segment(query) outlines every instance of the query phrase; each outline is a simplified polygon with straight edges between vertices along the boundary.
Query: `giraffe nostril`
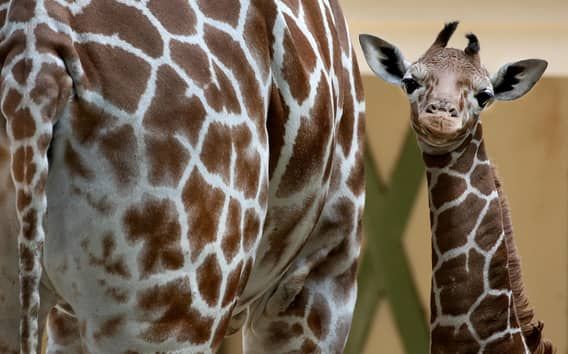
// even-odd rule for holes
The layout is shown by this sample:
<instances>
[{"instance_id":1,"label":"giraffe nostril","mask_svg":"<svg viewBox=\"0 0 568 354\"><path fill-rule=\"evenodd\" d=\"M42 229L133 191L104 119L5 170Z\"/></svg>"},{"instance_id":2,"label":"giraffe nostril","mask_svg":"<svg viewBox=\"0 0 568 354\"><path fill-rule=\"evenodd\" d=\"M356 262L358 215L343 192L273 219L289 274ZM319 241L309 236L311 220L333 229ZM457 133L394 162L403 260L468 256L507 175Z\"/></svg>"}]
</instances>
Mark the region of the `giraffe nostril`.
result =
<instances>
[{"instance_id":1,"label":"giraffe nostril","mask_svg":"<svg viewBox=\"0 0 568 354\"><path fill-rule=\"evenodd\" d=\"M456 118L458 117L458 113L456 109L455 108L451 108L453 109L450 109L449 114L450 112L451 117Z\"/></svg>"},{"instance_id":2,"label":"giraffe nostril","mask_svg":"<svg viewBox=\"0 0 568 354\"><path fill-rule=\"evenodd\" d=\"M428 113L432 113L431 114L437 111L437 107L433 104L429 104L426 109L427 114Z\"/></svg>"}]
</instances>

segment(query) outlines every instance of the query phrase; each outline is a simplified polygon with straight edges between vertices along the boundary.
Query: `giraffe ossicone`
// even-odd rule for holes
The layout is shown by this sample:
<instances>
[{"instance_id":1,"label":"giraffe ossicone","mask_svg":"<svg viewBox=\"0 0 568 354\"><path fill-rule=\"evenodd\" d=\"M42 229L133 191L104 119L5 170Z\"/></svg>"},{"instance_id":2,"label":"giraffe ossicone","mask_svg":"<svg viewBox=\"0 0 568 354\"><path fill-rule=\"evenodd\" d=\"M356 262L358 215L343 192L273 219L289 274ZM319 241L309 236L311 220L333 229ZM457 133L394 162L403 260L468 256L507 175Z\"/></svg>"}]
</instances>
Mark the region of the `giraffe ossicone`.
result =
<instances>
[{"instance_id":1,"label":"giraffe ossicone","mask_svg":"<svg viewBox=\"0 0 568 354\"><path fill-rule=\"evenodd\" d=\"M360 40L368 64L378 76L388 82L401 86L407 95L411 106L411 123L426 165L432 238L432 271L430 331L430 354L451 353L554 353L553 345L542 337L543 323L534 321L534 314L524 293L519 259L516 252L508 206L495 170L486 154L480 118L480 113L495 100L513 100L526 94L541 77L547 66L546 61L534 59L505 64L493 77L481 64L479 41L474 34L467 34L468 44L464 50L446 47L457 26L457 21L446 24L426 53L413 63L408 62L397 47L380 38L370 35L361 35Z\"/></svg>"},{"instance_id":2,"label":"giraffe ossicone","mask_svg":"<svg viewBox=\"0 0 568 354\"><path fill-rule=\"evenodd\" d=\"M0 319L0 350L37 353L39 335L47 312L47 353L199 353L216 351L226 333L242 327L246 353L342 352L349 331L356 295L356 272L360 249L364 195L363 146L365 106L361 82L347 26L337 0L80 0L0 0L0 105L7 136L0 135L0 162L10 169L12 183L0 186L12 202L0 205L13 227L0 237L10 248L11 257L0 259L0 270L10 269L9 288L0 290L0 295L15 299L21 288L21 308ZM38 294L42 285L50 295ZM0 297L0 313L6 304Z\"/></svg>"}]
</instances>

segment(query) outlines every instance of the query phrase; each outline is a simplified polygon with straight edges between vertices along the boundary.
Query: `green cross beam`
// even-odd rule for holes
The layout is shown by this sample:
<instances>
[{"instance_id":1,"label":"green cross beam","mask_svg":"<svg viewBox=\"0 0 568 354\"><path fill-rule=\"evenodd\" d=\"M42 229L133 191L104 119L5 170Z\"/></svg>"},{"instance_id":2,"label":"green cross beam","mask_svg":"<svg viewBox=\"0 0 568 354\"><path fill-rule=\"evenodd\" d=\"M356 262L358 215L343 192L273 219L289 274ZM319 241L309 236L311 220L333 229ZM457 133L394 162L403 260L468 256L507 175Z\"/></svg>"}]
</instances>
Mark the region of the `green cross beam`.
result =
<instances>
[{"instance_id":1,"label":"green cross beam","mask_svg":"<svg viewBox=\"0 0 568 354\"><path fill-rule=\"evenodd\" d=\"M350 335L345 354L362 354L379 303L384 300L389 301L406 353L413 354L428 353L429 332L424 313L413 278L408 260L403 247L402 238L424 174L424 167L412 131L409 129L389 186L380 179L378 164L367 148L366 163L367 192L364 222L366 237L366 243L359 271L358 282L359 286L357 302Z\"/></svg>"}]
</instances>

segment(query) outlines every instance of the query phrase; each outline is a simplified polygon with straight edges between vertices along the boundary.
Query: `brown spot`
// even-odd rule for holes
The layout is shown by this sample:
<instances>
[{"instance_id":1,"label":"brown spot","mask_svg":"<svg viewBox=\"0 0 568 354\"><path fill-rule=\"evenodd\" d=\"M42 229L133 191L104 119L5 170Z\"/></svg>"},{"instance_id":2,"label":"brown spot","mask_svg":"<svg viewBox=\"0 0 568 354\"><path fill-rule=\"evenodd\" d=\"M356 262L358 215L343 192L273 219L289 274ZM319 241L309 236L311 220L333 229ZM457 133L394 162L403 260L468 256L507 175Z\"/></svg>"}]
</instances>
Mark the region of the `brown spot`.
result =
<instances>
[{"instance_id":1,"label":"brown spot","mask_svg":"<svg viewBox=\"0 0 568 354\"><path fill-rule=\"evenodd\" d=\"M116 250L116 245L114 237L110 232L104 235L102 242L102 253L101 257L97 257L93 254L89 252L89 263L92 265L103 267L108 274L116 275L120 276L124 278L130 278L131 274L125 262L123 256L117 256L114 254Z\"/></svg>"},{"instance_id":2,"label":"brown spot","mask_svg":"<svg viewBox=\"0 0 568 354\"><path fill-rule=\"evenodd\" d=\"M233 148L233 137L230 128L220 123L212 123L209 127L203 143L202 151L200 156L201 160L210 173L220 175L227 185L230 181L229 176L231 164L231 159Z\"/></svg>"},{"instance_id":3,"label":"brown spot","mask_svg":"<svg viewBox=\"0 0 568 354\"><path fill-rule=\"evenodd\" d=\"M330 330L329 323L331 315L330 314L330 309L324 297L319 294L316 294L312 307L307 319L307 322L311 330L317 338L322 339L326 337Z\"/></svg>"},{"instance_id":4,"label":"brown spot","mask_svg":"<svg viewBox=\"0 0 568 354\"><path fill-rule=\"evenodd\" d=\"M17 64L13 66L12 73L15 80L21 85L25 85L30 73L30 69L33 64L32 64L31 60L27 59L21 59ZM11 91L14 92L16 91Z\"/></svg>"},{"instance_id":5,"label":"brown spot","mask_svg":"<svg viewBox=\"0 0 568 354\"><path fill-rule=\"evenodd\" d=\"M238 287L239 289L239 284L241 279L241 275L243 268L243 264L241 261L236 268L228 275L227 280L225 293L222 302L222 306L225 307L230 304L234 300L237 295Z\"/></svg>"},{"instance_id":6,"label":"brown spot","mask_svg":"<svg viewBox=\"0 0 568 354\"><path fill-rule=\"evenodd\" d=\"M121 49L91 42L85 43L76 43L75 47L77 51L86 76L83 81L85 85L100 91L101 95L120 108L128 112L133 112L137 109L139 100L145 89L151 70L150 65L141 59ZM111 27L102 27L97 29L97 34L101 31L115 30L117 26L111 25ZM117 24L123 25L129 22L121 19ZM102 14L92 14L95 19L100 19ZM137 32L143 29L134 27L130 29ZM137 35L138 39L143 37Z\"/></svg>"},{"instance_id":7,"label":"brown spot","mask_svg":"<svg viewBox=\"0 0 568 354\"><path fill-rule=\"evenodd\" d=\"M349 56L350 44L349 32L345 21L345 17L338 1L331 1L330 4L333 19L335 20L335 25L337 36L337 40L341 46L342 52L347 56ZM353 72L358 73L358 68ZM355 73L355 77L358 77L359 75ZM356 65L356 60L354 60L354 65ZM356 58L354 54L351 57Z\"/></svg>"},{"instance_id":8,"label":"brown spot","mask_svg":"<svg viewBox=\"0 0 568 354\"><path fill-rule=\"evenodd\" d=\"M193 44L189 44L176 41L172 41L170 46L171 46L172 59L185 70L191 79L195 81L197 85L206 86L211 80L211 63L208 55L199 45Z\"/></svg>"},{"instance_id":9,"label":"brown spot","mask_svg":"<svg viewBox=\"0 0 568 354\"><path fill-rule=\"evenodd\" d=\"M477 333L481 339L485 339L498 332L506 330L508 321L509 299L507 296L503 295L497 296L487 295L481 302L471 315L471 322Z\"/></svg>"},{"instance_id":10,"label":"brown spot","mask_svg":"<svg viewBox=\"0 0 568 354\"><path fill-rule=\"evenodd\" d=\"M167 139L158 137L148 134L145 139L146 143L146 152L149 163L149 182L156 186L167 186L176 187L178 184L189 161L189 154L180 143L176 139L172 138Z\"/></svg>"},{"instance_id":11,"label":"brown spot","mask_svg":"<svg viewBox=\"0 0 568 354\"><path fill-rule=\"evenodd\" d=\"M5 99L3 108L10 123L11 131L15 140L20 140L32 137L35 133L36 129L36 125L31 113L27 107L18 107L22 100L22 96L14 90L9 90Z\"/></svg>"},{"instance_id":12,"label":"brown spot","mask_svg":"<svg viewBox=\"0 0 568 354\"><path fill-rule=\"evenodd\" d=\"M463 173L467 173L471 168L473 166L473 162L477 152L477 146L471 142L459 157L456 161L452 167L452 169L458 172Z\"/></svg>"},{"instance_id":13,"label":"brown spot","mask_svg":"<svg viewBox=\"0 0 568 354\"><path fill-rule=\"evenodd\" d=\"M211 254L205 259L200 267L196 270L198 284L200 293L205 302L209 303L209 306L214 307L219 301L219 293L222 279L220 266L214 254Z\"/></svg>"},{"instance_id":14,"label":"brown spot","mask_svg":"<svg viewBox=\"0 0 568 354\"><path fill-rule=\"evenodd\" d=\"M73 147L68 140L65 146L64 161L66 166L72 176L79 177L86 179L90 179L93 177L93 173L83 162L81 157Z\"/></svg>"},{"instance_id":15,"label":"brown spot","mask_svg":"<svg viewBox=\"0 0 568 354\"><path fill-rule=\"evenodd\" d=\"M94 332L93 337L95 341L100 342L100 341L110 337L116 336L118 331L120 330L120 327L124 325L125 319L125 315L116 315L104 321L96 332Z\"/></svg>"},{"instance_id":16,"label":"brown spot","mask_svg":"<svg viewBox=\"0 0 568 354\"><path fill-rule=\"evenodd\" d=\"M240 90L243 94L250 118L257 124L260 132L264 127L259 125L265 122L262 120L264 107L263 99L259 84L251 67L239 43L232 39L230 35L207 24L204 27L204 38L207 46L211 51L221 62L225 63L239 80Z\"/></svg>"},{"instance_id":17,"label":"brown spot","mask_svg":"<svg viewBox=\"0 0 568 354\"><path fill-rule=\"evenodd\" d=\"M448 166L451 161L451 157L449 154L437 155L431 155L424 153L423 152L422 156L425 163L428 168L442 168Z\"/></svg>"},{"instance_id":18,"label":"brown spot","mask_svg":"<svg viewBox=\"0 0 568 354\"><path fill-rule=\"evenodd\" d=\"M500 207L499 200L497 199L492 200L486 213L477 231L475 238L476 242L483 250L488 251L495 246L495 244L503 231L502 217Z\"/></svg>"},{"instance_id":19,"label":"brown spot","mask_svg":"<svg viewBox=\"0 0 568 354\"><path fill-rule=\"evenodd\" d=\"M22 233L24 237L28 240L33 241L37 236L37 219L36 210L31 209L23 215L22 220Z\"/></svg>"},{"instance_id":20,"label":"brown spot","mask_svg":"<svg viewBox=\"0 0 568 354\"><path fill-rule=\"evenodd\" d=\"M454 200L463 194L466 190L467 186L465 180L460 178L443 173L439 175L436 185L432 188L431 193L431 198L434 206L437 208L441 207L445 203Z\"/></svg>"},{"instance_id":21,"label":"brown spot","mask_svg":"<svg viewBox=\"0 0 568 354\"><path fill-rule=\"evenodd\" d=\"M272 35L272 28L269 23L275 20L274 18L270 19L266 18L270 15L265 12L255 11L249 9L243 35L244 41L248 46L250 48L255 48L250 52L260 70L262 75L262 80L266 80L268 77L271 62L270 55L271 43L267 37ZM266 5L255 4L255 8L258 9Z\"/></svg>"},{"instance_id":22,"label":"brown spot","mask_svg":"<svg viewBox=\"0 0 568 354\"><path fill-rule=\"evenodd\" d=\"M454 315L459 315L466 314L471 307L482 293L484 289L483 276L484 257L473 249L469 254L469 273L466 268L466 256L462 255L444 262L439 270L435 272L434 277L436 280L437 286L440 291L441 309L443 314Z\"/></svg>"},{"instance_id":23,"label":"brown spot","mask_svg":"<svg viewBox=\"0 0 568 354\"><path fill-rule=\"evenodd\" d=\"M31 194L28 193L23 190L19 190L17 196L17 207L19 211L21 211L27 207L31 202L32 198Z\"/></svg>"},{"instance_id":24,"label":"brown spot","mask_svg":"<svg viewBox=\"0 0 568 354\"><path fill-rule=\"evenodd\" d=\"M44 63L34 80L33 87L29 93L31 99L38 105L43 105L41 112L42 117L45 122L52 120L60 110L67 100L71 92L71 86L72 82L66 71L62 66L51 63ZM65 55L65 51L71 44L68 38L62 34L54 32L45 25L40 25L35 30L35 34L37 42L45 41L51 47L56 49L46 52L52 55ZM61 54L54 50L61 51Z\"/></svg>"},{"instance_id":25,"label":"brown spot","mask_svg":"<svg viewBox=\"0 0 568 354\"><path fill-rule=\"evenodd\" d=\"M431 348L430 352L433 354L454 353L478 353L480 346L476 341L472 334L469 331L466 325L463 325L456 331L453 326L449 327L441 326L436 326L431 333Z\"/></svg>"},{"instance_id":26,"label":"brown spot","mask_svg":"<svg viewBox=\"0 0 568 354\"><path fill-rule=\"evenodd\" d=\"M237 200L233 199L229 202L228 214L226 225L226 231L223 237L222 242L222 248L225 259L229 263L231 262L238 251L241 241L242 235L240 225L241 227L241 209L240 205Z\"/></svg>"},{"instance_id":27,"label":"brown spot","mask_svg":"<svg viewBox=\"0 0 568 354\"><path fill-rule=\"evenodd\" d=\"M32 0L20 0L16 4L10 5L8 13L8 22L26 22L32 19L35 13L36 2Z\"/></svg>"},{"instance_id":28,"label":"brown spot","mask_svg":"<svg viewBox=\"0 0 568 354\"><path fill-rule=\"evenodd\" d=\"M301 353L305 354L309 354L318 352L318 346L313 341L309 339L305 339L302 344L301 351Z\"/></svg>"},{"instance_id":29,"label":"brown spot","mask_svg":"<svg viewBox=\"0 0 568 354\"><path fill-rule=\"evenodd\" d=\"M182 196L188 217L189 223L189 239L192 251L192 258L195 259L205 245L215 240L219 220L225 196L221 190L213 187L208 184L196 169L191 174L189 180L184 188Z\"/></svg>"},{"instance_id":30,"label":"brown spot","mask_svg":"<svg viewBox=\"0 0 568 354\"><path fill-rule=\"evenodd\" d=\"M283 79L287 82L290 87L290 91L296 101L301 104L308 96L311 90L310 81L310 76L316 64L316 57L307 40L300 30L289 16L285 15L288 27L288 31L284 36L283 42L284 52L284 57L282 71Z\"/></svg>"},{"instance_id":31,"label":"brown spot","mask_svg":"<svg viewBox=\"0 0 568 354\"><path fill-rule=\"evenodd\" d=\"M205 95L207 102L215 111L220 112L224 111L236 114L241 114L241 108L240 103L233 85L224 72L217 64L213 63L213 67L215 71L216 83L212 82L206 86Z\"/></svg>"},{"instance_id":32,"label":"brown spot","mask_svg":"<svg viewBox=\"0 0 568 354\"><path fill-rule=\"evenodd\" d=\"M266 126L269 127L268 132L268 139L270 148L269 165L269 175L271 178L277 166L285 142L284 140L286 132L286 125L289 119L290 110L282 96L282 94L278 87L274 84L273 84L267 116L267 121Z\"/></svg>"},{"instance_id":33,"label":"brown spot","mask_svg":"<svg viewBox=\"0 0 568 354\"><path fill-rule=\"evenodd\" d=\"M199 0L199 7L203 12L206 17L214 19L219 21L224 22L234 27L236 27L238 23L240 10L240 2L236 0L218 0L214 1L204 0Z\"/></svg>"},{"instance_id":34,"label":"brown spot","mask_svg":"<svg viewBox=\"0 0 568 354\"><path fill-rule=\"evenodd\" d=\"M161 343L171 338L175 338L178 342L191 342L191 344L196 345L207 342L210 338L213 324L213 318L205 317L196 310L192 308L192 291L188 278L181 278L169 282L163 285L156 285L149 289L138 292L138 304L141 309L147 312L153 319L150 323L148 328L141 333L140 337L148 341L156 343Z\"/></svg>"},{"instance_id":35,"label":"brown spot","mask_svg":"<svg viewBox=\"0 0 568 354\"><path fill-rule=\"evenodd\" d=\"M69 9L59 4L53 0L46 0L45 3L45 7L49 16L50 17L62 23L70 23L70 19L71 15Z\"/></svg>"},{"instance_id":36,"label":"brown spot","mask_svg":"<svg viewBox=\"0 0 568 354\"><path fill-rule=\"evenodd\" d=\"M150 56L157 57L161 55L163 51L163 42L161 36L158 31L151 23L149 19L140 11L131 6L129 6L110 0L98 0L83 9L78 16L73 19L74 28L80 28L82 32L87 33L91 32L109 36L116 34L121 39L129 43L143 51ZM125 83L131 84L134 77L130 77ZM184 8L179 8L177 13L180 15ZM126 64L128 66L128 62L120 62L116 65ZM188 18L188 22L192 19ZM144 34L142 37L140 33Z\"/></svg>"},{"instance_id":37,"label":"brown spot","mask_svg":"<svg viewBox=\"0 0 568 354\"><path fill-rule=\"evenodd\" d=\"M172 136L176 134L181 134L185 135L191 144L196 144L198 137L206 116L206 112L202 102L196 97L189 98L185 94L187 87L186 83L181 79L173 69L168 66L162 66L158 72L158 77L156 85L156 94L149 109L144 118L144 126L148 131L154 135L160 135L162 134Z\"/></svg>"},{"instance_id":38,"label":"brown spot","mask_svg":"<svg viewBox=\"0 0 568 354\"><path fill-rule=\"evenodd\" d=\"M152 13L161 23L165 27L167 31L173 34L186 35L190 35L195 33L196 20L196 16L192 8L190 7L188 2L184 0L170 0L168 1L152 0L147 5Z\"/></svg>"},{"instance_id":39,"label":"brown spot","mask_svg":"<svg viewBox=\"0 0 568 354\"><path fill-rule=\"evenodd\" d=\"M20 252L19 257L20 265L23 265L23 271L28 272L30 272L34 270L36 255L39 256L31 249L27 246L22 244L19 248Z\"/></svg>"},{"instance_id":40,"label":"brown spot","mask_svg":"<svg viewBox=\"0 0 568 354\"><path fill-rule=\"evenodd\" d=\"M471 176L471 182L472 186L478 189L482 193L486 195L490 194L496 190L494 179L491 169L490 165L478 165L472 173Z\"/></svg>"},{"instance_id":41,"label":"brown spot","mask_svg":"<svg viewBox=\"0 0 568 354\"><path fill-rule=\"evenodd\" d=\"M152 274L158 273L161 269L174 270L180 269L183 265L184 261L184 256L181 250L180 242L181 236L181 228L178 222L178 214L174 203L165 199L161 200L148 197L138 205L131 207L124 215L123 220L127 234L127 239L132 243L143 242L143 247L138 258L141 270L141 277L144 278Z\"/></svg>"},{"instance_id":42,"label":"brown spot","mask_svg":"<svg viewBox=\"0 0 568 354\"><path fill-rule=\"evenodd\" d=\"M438 222L435 232L435 236L440 252L444 253L449 250L464 245L467 241L467 236L473 229L476 223L476 218L471 215L478 215L486 202L473 194L469 194L465 200L461 204L446 210L439 215Z\"/></svg>"},{"instance_id":43,"label":"brown spot","mask_svg":"<svg viewBox=\"0 0 568 354\"><path fill-rule=\"evenodd\" d=\"M330 68L331 64L330 51L327 37L324 15L319 6L325 6L321 3L311 1L313 2L302 2L304 9L305 22L309 30L309 33L316 39L318 46L318 53L322 56L323 62L326 68ZM329 24L331 28L335 24Z\"/></svg>"},{"instance_id":44,"label":"brown spot","mask_svg":"<svg viewBox=\"0 0 568 354\"><path fill-rule=\"evenodd\" d=\"M100 148L104 156L110 164L113 173L118 183L124 186L129 185L137 180L139 172L137 154L137 143L133 127L125 124L121 127L108 132L100 138Z\"/></svg>"},{"instance_id":45,"label":"brown spot","mask_svg":"<svg viewBox=\"0 0 568 354\"><path fill-rule=\"evenodd\" d=\"M344 155L348 156L352 146L352 142L354 135L355 122L357 121L355 118L355 109L354 105L353 96L349 95L345 95L344 102L343 110L343 114L339 122L339 125L336 132L337 136L337 142L342 149Z\"/></svg>"},{"instance_id":46,"label":"brown spot","mask_svg":"<svg viewBox=\"0 0 568 354\"><path fill-rule=\"evenodd\" d=\"M489 282L489 286L493 289L506 289L510 290L509 268L508 264L507 250L507 246L505 240L503 240L493 256L490 261L488 278Z\"/></svg>"},{"instance_id":47,"label":"brown spot","mask_svg":"<svg viewBox=\"0 0 568 354\"><path fill-rule=\"evenodd\" d=\"M296 192L305 186L308 181L316 175L323 175L328 156L329 151L327 146L333 130L332 126L334 118L331 109L331 103L329 99L329 86L323 76L319 83L317 97L309 117L305 117L301 118L300 127L294 144L293 155L289 162L278 190L277 195L282 197Z\"/></svg>"},{"instance_id":48,"label":"brown spot","mask_svg":"<svg viewBox=\"0 0 568 354\"><path fill-rule=\"evenodd\" d=\"M103 110L89 103L83 101L79 101L72 105L71 124L72 130L75 137L79 142L81 144L88 145L94 142L105 128L109 127L112 120Z\"/></svg>"}]
</instances>

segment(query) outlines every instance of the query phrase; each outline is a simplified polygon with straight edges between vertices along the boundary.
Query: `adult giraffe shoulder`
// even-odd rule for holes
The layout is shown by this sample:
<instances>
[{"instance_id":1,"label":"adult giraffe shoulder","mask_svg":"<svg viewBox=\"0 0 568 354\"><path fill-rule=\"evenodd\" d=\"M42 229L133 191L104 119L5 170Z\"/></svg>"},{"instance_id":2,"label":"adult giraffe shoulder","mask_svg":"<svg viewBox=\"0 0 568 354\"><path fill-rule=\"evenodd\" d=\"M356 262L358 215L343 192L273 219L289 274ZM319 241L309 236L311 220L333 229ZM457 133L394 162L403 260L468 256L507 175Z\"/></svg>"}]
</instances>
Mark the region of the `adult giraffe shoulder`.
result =
<instances>
[{"instance_id":1,"label":"adult giraffe shoulder","mask_svg":"<svg viewBox=\"0 0 568 354\"><path fill-rule=\"evenodd\" d=\"M214 352L227 332L243 327L246 353L342 352L349 329L356 295L356 269L359 256L364 189L363 159L364 103L359 74L345 21L336 0L148 0L10 0L0 0L0 12L4 25L0 33L0 99L8 137L0 143L9 150L20 231L18 235L21 300L21 353L37 352L39 297L42 253L45 283L57 293L60 304L52 309L47 322L48 352L131 353L175 352L179 353Z\"/></svg>"},{"instance_id":2,"label":"adult giraffe shoulder","mask_svg":"<svg viewBox=\"0 0 568 354\"><path fill-rule=\"evenodd\" d=\"M551 343L542 338L543 323L533 321L534 315L524 291L519 259L516 252L508 206L496 173L487 156L483 139L480 113L495 100L513 100L526 94L541 77L548 64L542 60L525 60L504 65L493 78L481 64L479 42L474 34L467 34L469 43L464 51L445 47L457 27L458 22L450 22L444 27L433 44L421 58L412 64L406 61L398 48L382 39L368 35L361 35L361 44L370 67L378 76L391 83L402 86L411 103L411 122L426 164L432 234L432 267L430 352L434 354L449 353L554 353Z\"/></svg>"}]
</instances>

